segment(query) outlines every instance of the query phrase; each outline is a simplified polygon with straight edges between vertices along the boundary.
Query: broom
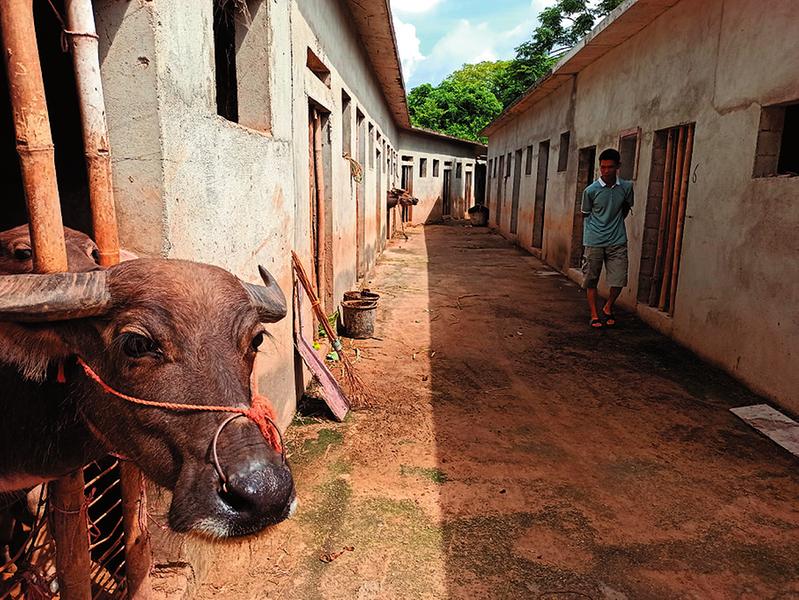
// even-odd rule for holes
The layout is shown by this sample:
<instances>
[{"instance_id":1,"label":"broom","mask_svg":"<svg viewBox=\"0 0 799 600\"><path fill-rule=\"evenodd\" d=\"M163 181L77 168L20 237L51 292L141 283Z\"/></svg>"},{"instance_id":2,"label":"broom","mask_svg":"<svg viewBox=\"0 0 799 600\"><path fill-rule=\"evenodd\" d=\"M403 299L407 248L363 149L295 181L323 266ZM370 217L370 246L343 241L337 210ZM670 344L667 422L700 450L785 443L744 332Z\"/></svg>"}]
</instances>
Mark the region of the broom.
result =
<instances>
[{"instance_id":1,"label":"broom","mask_svg":"<svg viewBox=\"0 0 799 600\"><path fill-rule=\"evenodd\" d=\"M292 262L297 277L310 300L312 308L316 316L321 323L332 346L339 356L343 366L343 376L348 389L350 399L363 405L368 403L372 397L366 385L358 374L353 363L345 353L339 337L335 333L324 312L303 267L301 262L296 253L292 250Z\"/></svg>"}]
</instances>

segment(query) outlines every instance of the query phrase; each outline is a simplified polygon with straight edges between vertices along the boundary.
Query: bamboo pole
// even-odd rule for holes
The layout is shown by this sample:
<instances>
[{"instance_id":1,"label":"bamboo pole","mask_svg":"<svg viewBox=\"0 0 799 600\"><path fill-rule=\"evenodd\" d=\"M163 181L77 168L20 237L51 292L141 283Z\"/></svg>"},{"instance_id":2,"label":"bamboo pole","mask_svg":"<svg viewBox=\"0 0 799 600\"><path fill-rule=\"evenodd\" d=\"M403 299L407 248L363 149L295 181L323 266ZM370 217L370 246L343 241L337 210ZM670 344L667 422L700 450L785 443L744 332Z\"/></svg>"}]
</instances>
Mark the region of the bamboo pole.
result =
<instances>
[{"instance_id":1,"label":"bamboo pole","mask_svg":"<svg viewBox=\"0 0 799 600\"><path fill-rule=\"evenodd\" d=\"M94 237L99 249L101 266L110 266L119 263L119 242L111 170L111 160L102 83L100 73L98 43L91 0L66 0L66 19L71 45L81 115L84 149L86 157Z\"/></svg>"},{"instance_id":2,"label":"bamboo pole","mask_svg":"<svg viewBox=\"0 0 799 600\"><path fill-rule=\"evenodd\" d=\"M87 515L88 505L84 495L84 472L80 469L57 480L52 484L51 513L56 550L56 564L59 589L59 597L63 600L89 600L91 596L89 538L87 526Z\"/></svg>"},{"instance_id":3,"label":"bamboo pole","mask_svg":"<svg viewBox=\"0 0 799 600\"><path fill-rule=\"evenodd\" d=\"M66 0L67 34L70 36L82 125L82 129L87 168L94 237L99 249L101 266L111 266L119 262L119 242L112 179L111 160L102 84L99 64L98 43L91 0ZM125 571L129 597L136 600L147 600L153 596L149 578L152 558L146 522L141 516L147 514L143 475L137 466L128 462L120 462L119 470L125 540Z\"/></svg>"},{"instance_id":4,"label":"bamboo pole","mask_svg":"<svg viewBox=\"0 0 799 600\"><path fill-rule=\"evenodd\" d=\"M318 111L314 111L314 151L316 211L316 245L317 251L316 262L318 297L326 310L330 308L325 303L327 293L326 278L325 214L324 168L322 142L322 119Z\"/></svg>"},{"instance_id":5,"label":"bamboo pole","mask_svg":"<svg viewBox=\"0 0 799 600\"><path fill-rule=\"evenodd\" d=\"M669 207L669 201L672 191L672 173L674 158L674 129L668 131L663 184L658 230L657 247L652 278L651 282L648 305L653 306L658 298L659 294L662 272L663 251L665 243L666 233L666 227L669 217L668 211Z\"/></svg>"},{"instance_id":6,"label":"bamboo pole","mask_svg":"<svg viewBox=\"0 0 799 600\"><path fill-rule=\"evenodd\" d=\"M687 135L682 178L680 189L678 215L674 253L671 273L670 298L668 309L669 315L673 315L676 296L677 284L685 219L687 202L687 193L690 171L694 130L693 126L687 126Z\"/></svg>"},{"instance_id":7,"label":"bamboo pole","mask_svg":"<svg viewBox=\"0 0 799 600\"><path fill-rule=\"evenodd\" d=\"M685 144L685 128L681 127L679 130L676 155L674 184L671 197L669 215L669 226L667 238L667 246L666 255L663 268L663 276L658 305L658 309L662 311L665 310L669 296L669 291L671 267L674 253L674 245L677 220L677 208L679 197L679 186L677 182L681 181Z\"/></svg>"},{"instance_id":8,"label":"bamboo pole","mask_svg":"<svg viewBox=\"0 0 799 600\"><path fill-rule=\"evenodd\" d=\"M135 464L125 461L121 461L119 466L122 495L123 523L125 538L125 571L128 593L128 597L132 600L149 600L154 597L149 576L152 564L152 554L150 544L150 537L146 522L147 510L143 473Z\"/></svg>"},{"instance_id":9,"label":"bamboo pole","mask_svg":"<svg viewBox=\"0 0 799 600\"><path fill-rule=\"evenodd\" d=\"M35 272L43 273L68 271L68 266L56 175L53 146L33 16L32 0L3 0L0 4L0 22L13 118L27 205ZM78 470L53 483L52 506L53 535L56 542L56 559L60 596L64 600L87 600L91 597L88 530L82 471Z\"/></svg>"},{"instance_id":10,"label":"bamboo pole","mask_svg":"<svg viewBox=\"0 0 799 600\"><path fill-rule=\"evenodd\" d=\"M6 66L16 139L29 218L29 224L33 253L34 271L41 273L67 271L67 261L56 176L53 143L50 128L32 10L32 0L1 0L0 5L0 26L3 42L3 54Z\"/></svg>"}]
</instances>

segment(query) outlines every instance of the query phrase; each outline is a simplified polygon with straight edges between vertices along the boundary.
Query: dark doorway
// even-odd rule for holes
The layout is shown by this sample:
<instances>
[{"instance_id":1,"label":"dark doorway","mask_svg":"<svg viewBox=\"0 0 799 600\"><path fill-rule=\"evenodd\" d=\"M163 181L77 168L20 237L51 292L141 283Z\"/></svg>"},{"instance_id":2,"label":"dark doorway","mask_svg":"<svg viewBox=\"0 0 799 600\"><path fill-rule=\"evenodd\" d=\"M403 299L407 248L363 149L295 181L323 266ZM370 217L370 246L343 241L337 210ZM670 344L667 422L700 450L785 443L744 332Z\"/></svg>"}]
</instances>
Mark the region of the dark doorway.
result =
<instances>
[{"instance_id":1,"label":"dark doorway","mask_svg":"<svg viewBox=\"0 0 799 600\"><path fill-rule=\"evenodd\" d=\"M514 176L512 194L512 210L510 227L510 231L513 235L517 233L518 223L518 218L520 195L520 187L522 171L522 156L523 152L520 148L515 154Z\"/></svg>"},{"instance_id":2,"label":"dark doorway","mask_svg":"<svg viewBox=\"0 0 799 600\"><path fill-rule=\"evenodd\" d=\"M311 104L309 108L309 175L310 209L310 235L312 263L312 271L311 276L318 296L326 313L332 313L334 304L333 299L332 232L332 204L329 196L332 156L328 132L330 114Z\"/></svg>"},{"instance_id":3,"label":"dark doorway","mask_svg":"<svg viewBox=\"0 0 799 600\"><path fill-rule=\"evenodd\" d=\"M505 156L503 155L499 157L499 162L497 182L497 197L496 220L497 227L501 229L502 208L503 200L503 186L505 178Z\"/></svg>"},{"instance_id":4,"label":"dark doorway","mask_svg":"<svg viewBox=\"0 0 799 600\"><path fill-rule=\"evenodd\" d=\"M383 222L381 214L382 212L381 208L384 204L385 200L381 198L382 194L382 174L384 171L384 166L382 160L383 155L381 150L376 150L376 161L378 166L375 171L376 179L375 183L376 187L375 214L376 234L375 241L377 248L381 248L383 236L382 233L382 224Z\"/></svg>"},{"instance_id":5,"label":"dark doorway","mask_svg":"<svg viewBox=\"0 0 799 600\"><path fill-rule=\"evenodd\" d=\"M36 33L55 157L55 164L63 224L92 236L91 214L89 209L87 176L79 110L72 58L71 54L63 52L61 47L62 29L49 3L33 2ZM0 231L26 223L28 218L10 103L8 85L5 67L0 67L0 149L5 167L0 187L3 200L3 209L0 213ZM63 13L63 2L57 0L54 5Z\"/></svg>"},{"instance_id":6,"label":"dark doorway","mask_svg":"<svg viewBox=\"0 0 799 600\"><path fill-rule=\"evenodd\" d=\"M581 210L583 190L594 180L595 176L596 146L579 149L578 156L577 179L574 206L572 238L571 243L570 265L573 269L580 267L582 257L583 221L583 216Z\"/></svg>"},{"instance_id":7,"label":"dark doorway","mask_svg":"<svg viewBox=\"0 0 799 600\"><path fill-rule=\"evenodd\" d=\"M465 179L465 196L466 210L470 207L472 203L472 185L473 175L471 171L466 172Z\"/></svg>"},{"instance_id":8,"label":"dark doorway","mask_svg":"<svg viewBox=\"0 0 799 600\"><path fill-rule=\"evenodd\" d=\"M407 191L413 197L413 165L402 165L401 184L401 188ZM408 222L412 220L412 206L403 206L401 210L401 217L403 222Z\"/></svg>"},{"instance_id":9,"label":"dark doorway","mask_svg":"<svg viewBox=\"0 0 799 600\"><path fill-rule=\"evenodd\" d=\"M449 169L445 169L443 177L443 193L442 216L451 216L451 179L452 171Z\"/></svg>"},{"instance_id":10,"label":"dark doorway","mask_svg":"<svg viewBox=\"0 0 799 600\"><path fill-rule=\"evenodd\" d=\"M475 203L481 205L487 205L488 201L486 195L489 191L487 184L487 168L485 164L476 164L475 169Z\"/></svg>"},{"instance_id":11,"label":"dark doorway","mask_svg":"<svg viewBox=\"0 0 799 600\"><path fill-rule=\"evenodd\" d=\"M534 212L533 227L532 246L536 248L542 248L543 242L544 219L548 173L548 164L550 144L549 139L539 144L538 166Z\"/></svg>"},{"instance_id":12,"label":"dark doorway","mask_svg":"<svg viewBox=\"0 0 799 600\"><path fill-rule=\"evenodd\" d=\"M364 180L362 176L361 182L356 182L356 275L358 279L362 278L365 274L365 197ZM357 161L361 166L365 176L366 154L366 143L365 120L363 113L358 110L356 114L356 141Z\"/></svg>"}]
</instances>

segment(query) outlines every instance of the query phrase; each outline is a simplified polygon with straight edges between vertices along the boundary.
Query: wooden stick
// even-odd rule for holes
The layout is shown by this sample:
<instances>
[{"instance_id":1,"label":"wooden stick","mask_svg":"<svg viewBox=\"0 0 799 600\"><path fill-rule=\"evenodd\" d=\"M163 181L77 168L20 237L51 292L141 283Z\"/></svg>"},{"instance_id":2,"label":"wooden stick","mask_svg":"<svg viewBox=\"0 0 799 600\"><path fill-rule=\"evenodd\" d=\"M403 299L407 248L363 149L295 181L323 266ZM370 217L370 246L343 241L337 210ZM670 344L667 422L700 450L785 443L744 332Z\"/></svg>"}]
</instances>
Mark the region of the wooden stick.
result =
<instances>
[{"instance_id":1,"label":"wooden stick","mask_svg":"<svg viewBox=\"0 0 799 600\"><path fill-rule=\"evenodd\" d=\"M154 597L149 576L152 565L152 554L150 544L150 536L147 526L147 511L143 472L134 464L126 461L121 461L119 465L120 481L122 492L123 525L125 534L125 572L128 591L128 597L132 600L149 600Z\"/></svg>"},{"instance_id":2,"label":"wooden stick","mask_svg":"<svg viewBox=\"0 0 799 600\"><path fill-rule=\"evenodd\" d=\"M680 188L678 215L673 263L670 275L671 279L670 290L670 299L668 309L669 315L673 315L676 296L678 275L685 220L687 201L687 194L689 179L693 142L694 126L687 126L687 136L682 177Z\"/></svg>"},{"instance_id":3,"label":"wooden stick","mask_svg":"<svg viewBox=\"0 0 799 600\"><path fill-rule=\"evenodd\" d=\"M51 483L51 516L53 527L53 535L56 545L56 564L60 598L64 600L89 600L91 595L89 542L87 523L87 513L88 507L84 494L84 480L83 473L80 469Z\"/></svg>"},{"instance_id":4,"label":"wooden stick","mask_svg":"<svg viewBox=\"0 0 799 600\"><path fill-rule=\"evenodd\" d=\"M669 227L667 241L667 246L666 255L663 268L663 282L661 286L658 307L661 311L665 310L669 296L670 275L674 252L675 235L677 223L677 208L679 197L679 187L678 183L682 178L682 173L685 145L685 127L680 127L679 132L677 145L674 184L671 197Z\"/></svg>"},{"instance_id":5,"label":"wooden stick","mask_svg":"<svg viewBox=\"0 0 799 600\"><path fill-rule=\"evenodd\" d=\"M67 271L67 260L55 167L54 152L33 17L32 0L1 0L0 5L0 28L2 32L3 54L6 67L16 139L16 148L19 156L28 212L34 271L40 273Z\"/></svg>"},{"instance_id":6,"label":"wooden stick","mask_svg":"<svg viewBox=\"0 0 799 600\"><path fill-rule=\"evenodd\" d=\"M99 61L98 42L91 0L66 0L66 18L72 50L82 125L83 138L87 167L94 237L99 249L101 266L110 266L119 263L119 242L111 170L111 158Z\"/></svg>"},{"instance_id":7,"label":"wooden stick","mask_svg":"<svg viewBox=\"0 0 799 600\"><path fill-rule=\"evenodd\" d=\"M666 235L666 226L669 221L669 201L672 191L672 173L674 157L674 129L668 131L664 175L659 221L657 247L648 303L651 307L658 301L662 272L663 250L664 250Z\"/></svg>"}]
</instances>

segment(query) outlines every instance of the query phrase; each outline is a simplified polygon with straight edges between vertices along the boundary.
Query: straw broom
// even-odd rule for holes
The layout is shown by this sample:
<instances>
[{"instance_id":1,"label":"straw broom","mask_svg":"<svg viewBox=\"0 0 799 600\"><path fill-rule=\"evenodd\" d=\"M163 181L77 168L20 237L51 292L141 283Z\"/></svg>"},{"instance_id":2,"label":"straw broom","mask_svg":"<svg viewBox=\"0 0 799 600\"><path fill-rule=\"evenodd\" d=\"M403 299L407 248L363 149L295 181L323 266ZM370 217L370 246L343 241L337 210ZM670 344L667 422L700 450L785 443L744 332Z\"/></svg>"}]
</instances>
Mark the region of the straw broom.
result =
<instances>
[{"instance_id":1,"label":"straw broom","mask_svg":"<svg viewBox=\"0 0 799 600\"><path fill-rule=\"evenodd\" d=\"M304 290L311 301L312 309L321 323L332 346L339 356L343 366L343 375L346 387L348 388L350 400L354 403L365 405L371 400L372 396L363 380L358 374L353 363L346 354L339 338L335 333L324 312L303 267L301 262L296 253L292 250L292 260L295 272Z\"/></svg>"}]
</instances>

